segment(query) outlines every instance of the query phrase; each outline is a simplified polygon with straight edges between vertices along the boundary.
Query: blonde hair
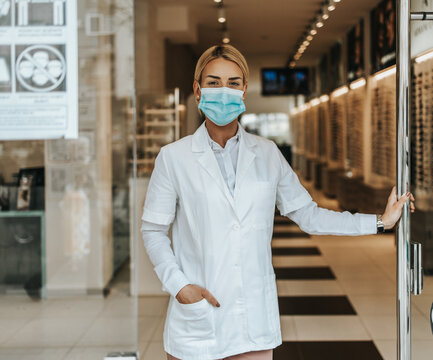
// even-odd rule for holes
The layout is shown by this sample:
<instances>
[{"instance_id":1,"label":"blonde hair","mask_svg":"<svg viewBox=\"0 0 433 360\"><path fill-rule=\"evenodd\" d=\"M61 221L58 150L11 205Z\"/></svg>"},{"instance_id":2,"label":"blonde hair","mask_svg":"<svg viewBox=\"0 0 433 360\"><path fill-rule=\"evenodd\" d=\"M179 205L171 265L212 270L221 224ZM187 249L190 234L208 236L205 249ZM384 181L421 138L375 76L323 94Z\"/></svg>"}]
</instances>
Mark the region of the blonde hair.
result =
<instances>
[{"instance_id":1,"label":"blonde hair","mask_svg":"<svg viewBox=\"0 0 433 360\"><path fill-rule=\"evenodd\" d=\"M211 61L218 58L223 58L232 61L238 65L243 75L243 81L244 85L248 80L249 76L249 69L245 58L240 51L233 46L229 44L223 44L219 45L215 45L211 47L204 51L198 60L195 69L194 78L200 85L202 78L202 73L207 64ZM204 114L199 108L198 110L204 120Z\"/></svg>"},{"instance_id":2,"label":"blonde hair","mask_svg":"<svg viewBox=\"0 0 433 360\"><path fill-rule=\"evenodd\" d=\"M204 51L198 60L195 68L194 79L201 83L202 73L205 67L209 62L213 60L221 57L228 60L232 61L238 65L242 71L244 83L248 81L249 73L248 65L244 56L233 46L229 44L224 44L220 45L215 45L211 47Z\"/></svg>"}]
</instances>

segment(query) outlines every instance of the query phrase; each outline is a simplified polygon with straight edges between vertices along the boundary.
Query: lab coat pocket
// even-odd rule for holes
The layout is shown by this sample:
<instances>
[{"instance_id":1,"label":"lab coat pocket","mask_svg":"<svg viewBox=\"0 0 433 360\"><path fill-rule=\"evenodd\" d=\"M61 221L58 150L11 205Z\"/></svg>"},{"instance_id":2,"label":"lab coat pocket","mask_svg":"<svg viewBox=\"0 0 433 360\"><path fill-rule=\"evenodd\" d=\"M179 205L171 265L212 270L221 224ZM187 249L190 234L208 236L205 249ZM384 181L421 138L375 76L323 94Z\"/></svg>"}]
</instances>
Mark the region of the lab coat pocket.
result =
<instances>
[{"instance_id":1,"label":"lab coat pocket","mask_svg":"<svg viewBox=\"0 0 433 360\"><path fill-rule=\"evenodd\" d=\"M215 332L215 327L213 310L212 305L204 298L197 302L189 304L181 304L178 300L174 300L174 305L172 309L170 323L169 331L171 339L181 348L186 346L191 348L210 345L216 341Z\"/></svg>"},{"instance_id":2,"label":"lab coat pocket","mask_svg":"<svg viewBox=\"0 0 433 360\"><path fill-rule=\"evenodd\" d=\"M249 183L245 186L248 196L248 200L253 202L256 215L261 216L265 216L273 213L275 208L276 198L276 186L273 182L269 181L254 181Z\"/></svg>"}]
</instances>

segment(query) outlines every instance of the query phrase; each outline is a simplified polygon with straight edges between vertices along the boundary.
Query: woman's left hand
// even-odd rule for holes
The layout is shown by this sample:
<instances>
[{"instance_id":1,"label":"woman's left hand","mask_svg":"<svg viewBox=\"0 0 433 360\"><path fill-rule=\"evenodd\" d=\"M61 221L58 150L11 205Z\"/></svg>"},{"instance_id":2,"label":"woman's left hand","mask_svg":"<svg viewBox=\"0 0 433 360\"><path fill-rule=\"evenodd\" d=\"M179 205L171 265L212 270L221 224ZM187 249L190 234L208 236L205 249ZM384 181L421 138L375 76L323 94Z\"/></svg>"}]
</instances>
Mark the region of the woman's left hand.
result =
<instances>
[{"instance_id":1,"label":"woman's left hand","mask_svg":"<svg viewBox=\"0 0 433 360\"><path fill-rule=\"evenodd\" d=\"M402 209L407 200L410 198L410 211L413 212L415 211L415 207L414 203L415 199L412 193L408 192L400 197L400 199L397 199L397 195L396 186L394 186L389 197L388 198L388 202L384 213L382 217L385 229L390 229L394 227L394 226L400 218L402 213Z\"/></svg>"}]
</instances>

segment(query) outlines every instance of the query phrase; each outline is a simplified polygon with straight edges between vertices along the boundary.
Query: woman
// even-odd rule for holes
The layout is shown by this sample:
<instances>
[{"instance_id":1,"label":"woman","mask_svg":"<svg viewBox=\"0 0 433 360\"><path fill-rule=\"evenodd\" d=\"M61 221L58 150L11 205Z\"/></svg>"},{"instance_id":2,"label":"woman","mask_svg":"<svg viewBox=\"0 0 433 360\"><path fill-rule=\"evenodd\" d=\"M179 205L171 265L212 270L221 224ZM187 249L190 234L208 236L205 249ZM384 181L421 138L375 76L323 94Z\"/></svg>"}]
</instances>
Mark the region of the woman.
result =
<instances>
[{"instance_id":1,"label":"woman","mask_svg":"<svg viewBox=\"0 0 433 360\"><path fill-rule=\"evenodd\" d=\"M334 211L318 207L272 140L246 132L238 122L238 117L245 109L244 103L248 82L248 67L242 54L231 45L209 47L202 55L196 66L193 88L199 109L205 120L194 133L162 147L155 161L144 204L141 229L146 250L164 290L170 293L163 338L168 360L178 359L187 360L245 359L266 360L272 359L272 349L282 343L275 275L272 264L271 242L275 207L284 215L296 222L302 230L310 234L364 235L377 233L377 215ZM413 195L407 193L398 200L394 186L382 218L386 230L392 228L400 217L404 203L411 197L410 209L415 211ZM168 228L173 221L173 251L170 246Z\"/></svg>"}]
</instances>

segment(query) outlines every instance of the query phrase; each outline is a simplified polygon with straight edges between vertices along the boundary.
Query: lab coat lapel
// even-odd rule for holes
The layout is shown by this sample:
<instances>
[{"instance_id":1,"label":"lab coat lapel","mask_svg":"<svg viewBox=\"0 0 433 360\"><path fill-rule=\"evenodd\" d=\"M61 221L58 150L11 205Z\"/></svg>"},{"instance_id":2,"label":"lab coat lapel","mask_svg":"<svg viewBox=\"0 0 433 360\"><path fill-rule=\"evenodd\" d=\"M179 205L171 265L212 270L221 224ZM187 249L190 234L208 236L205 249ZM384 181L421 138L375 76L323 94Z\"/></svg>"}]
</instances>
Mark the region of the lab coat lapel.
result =
<instances>
[{"instance_id":1,"label":"lab coat lapel","mask_svg":"<svg viewBox=\"0 0 433 360\"><path fill-rule=\"evenodd\" d=\"M216 183L222 193L226 198L234 212L236 213L235 205L234 200L227 187L225 183L220 169L214 153L209 144L208 143L205 126L205 123L203 122L193 135L192 144L192 152L203 152L198 156L197 160L204 169Z\"/></svg>"},{"instance_id":2,"label":"lab coat lapel","mask_svg":"<svg viewBox=\"0 0 433 360\"><path fill-rule=\"evenodd\" d=\"M235 201L236 203L237 195L241 185L244 180L249 168L256 156L255 152L251 148L257 144L253 136L244 130L242 126L241 127L239 123L241 133L236 173L235 189L234 193Z\"/></svg>"}]
</instances>

